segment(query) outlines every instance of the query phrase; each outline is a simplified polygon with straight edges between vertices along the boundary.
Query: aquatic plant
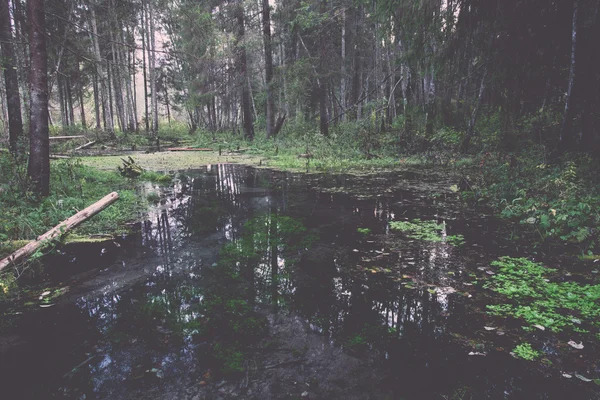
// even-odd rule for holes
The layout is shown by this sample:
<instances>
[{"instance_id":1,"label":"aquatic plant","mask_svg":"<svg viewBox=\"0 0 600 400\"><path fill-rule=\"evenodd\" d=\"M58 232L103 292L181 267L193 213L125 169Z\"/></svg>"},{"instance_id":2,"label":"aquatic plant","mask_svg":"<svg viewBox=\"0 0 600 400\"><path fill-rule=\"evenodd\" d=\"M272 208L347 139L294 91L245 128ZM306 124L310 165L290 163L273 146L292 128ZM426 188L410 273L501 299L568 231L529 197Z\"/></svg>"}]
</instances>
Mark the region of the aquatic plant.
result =
<instances>
[{"instance_id":1,"label":"aquatic plant","mask_svg":"<svg viewBox=\"0 0 600 400\"><path fill-rule=\"evenodd\" d=\"M411 221L390 221L390 228L393 230L404 232L409 238L432 242L445 242L455 246L459 246L465 243L463 235L444 235L445 228L445 224L438 224L437 222L430 220L424 220L414 219Z\"/></svg>"},{"instance_id":2,"label":"aquatic plant","mask_svg":"<svg viewBox=\"0 0 600 400\"><path fill-rule=\"evenodd\" d=\"M361 227L357 228L357 232L365 236L367 236L371 231L371 229L367 228L359 228Z\"/></svg>"},{"instance_id":3,"label":"aquatic plant","mask_svg":"<svg viewBox=\"0 0 600 400\"><path fill-rule=\"evenodd\" d=\"M512 353L515 357L530 361L533 361L539 358L542 354L538 351L533 349L530 344L525 342L518 345L513 349Z\"/></svg>"},{"instance_id":4,"label":"aquatic plant","mask_svg":"<svg viewBox=\"0 0 600 400\"><path fill-rule=\"evenodd\" d=\"M498 268L496 274L492 276L484 286L507 297L511 302L487 306L488 312L493 315L505 317L509 316L522 319L529 324L525 328L529 330L538 325L558 333L567 328L581 330L580 324L584 323L600 328L600 308L597 304L600 300L600 285L590 285L573 282L552 282L547 278L557 270L545 267L541 264L522 258L502 257L490 264Z\"/></svg>"}]
</instances>

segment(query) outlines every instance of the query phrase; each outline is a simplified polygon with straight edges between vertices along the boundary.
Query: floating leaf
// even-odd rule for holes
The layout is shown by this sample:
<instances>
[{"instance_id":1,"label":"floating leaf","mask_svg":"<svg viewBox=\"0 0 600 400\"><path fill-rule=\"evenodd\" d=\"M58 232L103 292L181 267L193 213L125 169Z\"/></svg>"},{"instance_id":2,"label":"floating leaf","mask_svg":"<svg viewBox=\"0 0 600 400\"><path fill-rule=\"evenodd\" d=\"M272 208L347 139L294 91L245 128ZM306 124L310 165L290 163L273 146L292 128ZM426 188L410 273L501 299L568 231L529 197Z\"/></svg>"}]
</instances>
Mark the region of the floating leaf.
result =
<instances>
[{"instance_id":1,"label":"floating leaf","mask_svg":"<svg viewBox=\"0 0 600 400\"><path fill-rule=\"evenodd\" d=\"M592 382L592 379L586 378L586 377L579 374L575 374L575 378L576 377L581 380L585 382Z\"/></svg>"},{"instance_id":2,"label":"floating leaf","mask_svg":"<svg viewBox=\"0 0 600 400\"><path fill-rule=\"evenodd\" d=\"M478 352L469 352L468 355L471 356L486 356L486 353Z\"/></svg>"},{"instance_id":3,"label":"floating leaf","mask_svg":"<svg viewBox=\"0 0 600 400\"><path fill-rule=\"evenodd\" d=\"M583 342L577 343L576 342L572 340L567 343L572 347L576 349L583 349L584 347Z\"/></svg>"},{"instance_id":4,"label":"floating leaf","mask_svg":"<svg viewBox=\"0 0 600 400\"><path fill-rule=\"evenodd\" d=\"M446 295L455 293L456 291L457 290L452 287L448 287L450 286L446 287L437 288L437 292L440 294Z\"/></svg>"}]
</instances>

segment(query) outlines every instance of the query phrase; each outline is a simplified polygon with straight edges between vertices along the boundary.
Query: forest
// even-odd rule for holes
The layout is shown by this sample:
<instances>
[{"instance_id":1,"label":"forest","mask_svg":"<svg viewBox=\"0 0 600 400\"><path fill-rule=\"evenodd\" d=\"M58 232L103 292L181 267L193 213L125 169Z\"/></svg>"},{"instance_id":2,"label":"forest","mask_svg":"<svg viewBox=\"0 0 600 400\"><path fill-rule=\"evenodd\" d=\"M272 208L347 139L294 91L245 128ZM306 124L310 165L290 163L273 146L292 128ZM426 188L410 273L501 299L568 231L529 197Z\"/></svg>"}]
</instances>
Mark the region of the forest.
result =
<instances>
[{"instance_id":1,"label":"forest","mask_svg":"<svg viewBox=\"0 0 600 400\"><path fill-rule=\"evenodd\" d=\"M0 0L0 259L0 378L0 385L17 398L132 398L275 398L349 398L471 399L488 398L597 398L600 381L600 275L600 0ZM35 384L28 388L10 382L32 365ZM88 221L68 234L60 223L83 213ZM23 264L6 256L33 243L37 244ZM110 204L93 218L85 212L91 204L111 196ZM38 343L29 354L22 343Z\"/></svg>"},{"instance_id":2,"label":"forest","mask_svg":"<svg viewBox=\"0 0 600 400\"><path fill-rule=\"evenodd\" d=\"M472 152L487 150L513 152L523 146L542 146L550 157L570 152L598 153L599 59L597 44L599 2L591 0L557 1L516 0L487 2L466 0L307 2L286 0L277 2L111 1L1 1L3 82L1 99L3 140L15 152L30 142L32 178L43 165L47 119L54 133L98 130L113 136L119 133L156 138L161 128L173 124L186 125L190 132L235 132L251 141L255 136L276 137L284 126L307 130L317 129L325 138L337 130L353 130L371 146L394 146L398 152L421 152L430 150ZM394 132L396 144L378 141L380 132Z\"/></svg>"}]
</instances>

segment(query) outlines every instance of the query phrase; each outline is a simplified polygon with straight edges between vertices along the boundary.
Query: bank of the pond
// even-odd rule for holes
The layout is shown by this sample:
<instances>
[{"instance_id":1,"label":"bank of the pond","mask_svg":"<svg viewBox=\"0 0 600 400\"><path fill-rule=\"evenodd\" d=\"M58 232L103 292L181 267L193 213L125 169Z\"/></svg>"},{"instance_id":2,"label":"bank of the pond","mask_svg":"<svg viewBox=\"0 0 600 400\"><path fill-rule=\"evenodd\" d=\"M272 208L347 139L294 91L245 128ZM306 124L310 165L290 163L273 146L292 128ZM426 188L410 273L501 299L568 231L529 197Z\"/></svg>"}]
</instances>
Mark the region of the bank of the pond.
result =
<instances>
[{"instance_id":1,"label":"bank of the pond","mask_svg":"<svg viewBox=\"0 0 600 400\"><path fill-rule=\"evenodd\" d=\"M155 173L144 173L139 179L130 179L122 177L115 168L110 171L104 171L85 165L78 159L59 160L51 162L51 172L50 195L44 198L38 198L31 192L26 174L26 165L17 163L6 153L1 153L0 158L0 246L0 257L4 257L33 240L68 218L112 192L116 190L119 194L118 201L53 243L48 243L30 257L28 261L36 260L55 244L84 243L97 243L107 241L130 232L134 224L144 219L149 207L155 199L158 186L171 183L171 177ZM17 287L12 283L13 279L10 272L0 277L0 299L14 296L12 289ZM39 269L20 268L16 274L20 277L25 270L32 274L39 274Z\"/></svg>"}]
</instances>

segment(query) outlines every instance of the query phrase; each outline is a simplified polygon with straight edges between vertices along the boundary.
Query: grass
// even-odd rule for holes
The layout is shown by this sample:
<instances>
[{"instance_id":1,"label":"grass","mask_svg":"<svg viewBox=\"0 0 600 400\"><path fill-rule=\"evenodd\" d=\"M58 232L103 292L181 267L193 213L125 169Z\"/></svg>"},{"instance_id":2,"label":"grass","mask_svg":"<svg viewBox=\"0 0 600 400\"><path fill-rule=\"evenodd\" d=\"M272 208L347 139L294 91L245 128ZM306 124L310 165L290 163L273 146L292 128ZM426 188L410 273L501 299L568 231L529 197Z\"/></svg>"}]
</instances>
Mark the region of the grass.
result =
<instances>
[{"instance_id":1,"label":"grass","mask_svg":"<svg viewBox=\"0 0 600 400\"><path fill-rule=\"evenodd\" d=\"M298 122L284 129L275 139L267 140L260 134L250 143L241 136L228 133L208 134L199 134L196 138L195 147L221 150L224 154L239 151L248 156L260 157L262 166L285 170L304 172L329 172L333 173L374 171L399 168L404 166L441 163L453 164L461 162L458 157L448 156L443 160L431 154L407 155L398 147L398 132L375 133L371 134L350 124L332 127L329 137L325 137L310 127L298 126Z\"/></svg>"},{"instance_id":2,"label":"grass","mask_svg":"<svg viewBox=\"0 0 600 400\"><path fill-rule=\"evenodd\" d=\"M138 218L139 214L147 208L146 202L138 196L131 181L122 177L115 172L98 171L77 161L68 160L51 163L51 194L47 197L39 200L29 189L23 166L13 165L4 155L0 160L0 171L3 189L0 193L0 200L4 206L0 209L0 241L5 242L11 240L32 240L67 218L113 191L119 192L120 197L119 201L88 221L74 232L85 235L96 234L116 234L128 231L128 223Z\"/></svg>"}]
</instances>

